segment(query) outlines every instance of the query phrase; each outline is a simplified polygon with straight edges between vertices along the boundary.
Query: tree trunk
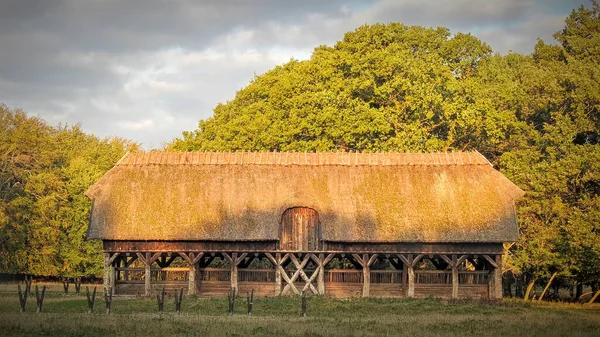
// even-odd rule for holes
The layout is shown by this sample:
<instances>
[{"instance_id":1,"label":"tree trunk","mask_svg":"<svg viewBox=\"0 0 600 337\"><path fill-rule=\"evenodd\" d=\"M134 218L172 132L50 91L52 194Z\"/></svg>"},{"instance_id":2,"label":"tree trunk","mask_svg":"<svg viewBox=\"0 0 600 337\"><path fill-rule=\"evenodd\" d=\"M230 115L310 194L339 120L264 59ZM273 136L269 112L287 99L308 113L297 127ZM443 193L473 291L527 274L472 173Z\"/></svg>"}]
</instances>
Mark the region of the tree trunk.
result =
<instances>
[{"instance_id":1,"label":"tree trunk","mask_svg":"<svg viewBox=\"0 0 600 337\"><path fill-rule=\"evenodd\" d=\"M579 299L583 293L583 283L579 282L578 282L576 286L575 299L575 300L579 300Z\"/></svg>"},{"instance_id":2,"label":"tree trunk","mask_svg":"<svg viewBox=\"0 0 600 337\"><path fill-rule=\"evenodd\" d=\"M521 275L518 275L515 280L515 297L520 298L524 298L524 277L521 273Z\"/></svg>"},{"instance_id":3,"label":"tree trunk","mask_svg":"<svg viewBox=\"0 0 600 337\"><path fill-rule=\"evenodd\" d=\"M533 278L528 285L527 289L525 293L524 298L525 301L529 300L530 296L531 296L531 292L535 285L536 280L537 279Z\"/></svg>"},{"instance_id":4,"label":"tree trunk","mask_svg":"<svg viewBox=\"0 0 600 337\"><path fill-rule=\"evenodd\" d=\"M543 290L539 298L538 299L538 303L540 303L555 277L556 277L557 273L556 271L555 273L553 273L546 286Z\"/></svg>"},{"instance_id":5,"label":"tree trunk","mask_svg":"<svg viewBox=\"0 0 600 337\"><path fill-rule=\"evenodd\" d=\"M512 298L513 297L512 292L512 284L514 284L514 278L511 272L508 272L507 274L503 276L503 293L504 297L508 297Z\"/></svg>"}]
</instances>

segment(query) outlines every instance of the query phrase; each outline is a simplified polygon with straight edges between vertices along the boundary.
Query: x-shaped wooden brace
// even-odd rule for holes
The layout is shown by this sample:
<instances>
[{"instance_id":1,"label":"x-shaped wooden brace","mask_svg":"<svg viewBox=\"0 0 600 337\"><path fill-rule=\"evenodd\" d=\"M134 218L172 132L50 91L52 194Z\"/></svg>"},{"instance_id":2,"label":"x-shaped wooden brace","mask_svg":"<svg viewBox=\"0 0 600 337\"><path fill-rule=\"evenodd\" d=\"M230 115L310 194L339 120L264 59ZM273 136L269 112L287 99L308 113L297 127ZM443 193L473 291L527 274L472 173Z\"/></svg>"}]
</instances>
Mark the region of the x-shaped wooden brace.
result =
<instances>
[{"instance_id":1,"label":"x-shaped wooden brace","mask_svg":"<svg viewBox=\"0 0 600 337\"><path fill-rule=\"evenodd\" d=\"M295 283L299 276L306 282L304 287L303 287L302 291L309 289L315 294L319 292L311 283L318 274L317 269L310 278L306 274L303 270L311 259L311 255L309 254L305 255L301 263L294 254L288 254L290 259L296 268L296 270L292 276L292 278L288 277L284 270L282 272L282 276L287 283L282 292L283 296L287 293L289 289L292 289L295 294L300 294L294 283Z\"/></svg>"}]
</instances>

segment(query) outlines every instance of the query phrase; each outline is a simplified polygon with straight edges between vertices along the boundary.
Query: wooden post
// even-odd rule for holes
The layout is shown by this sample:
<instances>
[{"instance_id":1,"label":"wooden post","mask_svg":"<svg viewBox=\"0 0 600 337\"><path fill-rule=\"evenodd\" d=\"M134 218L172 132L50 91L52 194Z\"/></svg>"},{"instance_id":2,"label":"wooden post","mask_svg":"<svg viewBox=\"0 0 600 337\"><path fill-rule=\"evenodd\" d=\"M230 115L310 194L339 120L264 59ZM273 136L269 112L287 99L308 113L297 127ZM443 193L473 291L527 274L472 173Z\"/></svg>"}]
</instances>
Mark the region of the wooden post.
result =
<instances>
[{"instance_id":1,"label":"wooden post","mask_svg":"<svg viewBox=\"0 0 600 337\"><path fill-rule=\"evenodd\" d=\"M441 259L450 265L452 269L452 298L454 299L458 298L459 292L459 283L458 268L468 257L468 255L462 255L459 257L454 254L449 258L445 255L440 255Z\"/></svg>"},{"instance_id":2,"label":"wooden post","mask_svg":"<svg viewBox=\"0 0 600 337\"><path fill-rule=\"evenodd\" d=\"M152 264L151 257L151 253L146 253L145 256L144 260L145 268L145 296L150 296L151 292L151 262Z\"/></svg>"},{"instance_id":3,"label":"wooden post","mask_svg":"<svg viewBox=\"0 0 600 337\"><path fill-rule=\"evenodd\" d=\"M37 310L35 311L39 313L42 312L42 307L44 299L46 289L46 285L44 285L42 291L40 295L38 291L38 286L37 284L35 288L36 300L36 304Z\"/></svg>"},{"instance_id":4,"label":"wooden post","mask_svg":"<svg viewBox=\"0 0 600 337\"><path fill-rule=\"evenodd\" d=\"M503 295L502 294L502 255L499 254L492 258L488 255L482 255L488 263L488 265L492 267L492 269L488 277L488 295L489 299L501 299Z\"/></svg>"},{"instance_id":5,"label":"wooden post","mask_svg":"<svg viewBox=\"0 0 600 337\"><path fill-rule=\"evenodd\" d=\"M415 293L415 288L414 265L414 261L413 254L409 254L405 256L401 254L398 254L398 258L401 260L404 265L403 270L405 269L407 271L407 275L408 287L406 292L406 296L410 298L414 297Z\"/></svg>"},{"instance_id":6,"label":"wooden post","mask_svg":"<svg viewBox=\"0 0 600 337\"><path fill-rule=\"evenodd\" d=\"M111 273L110 266L110 253L104 253L104 270L103 283L104 289L109 289L111 286L110 277Z\"/></svg>"},{"instance_id":7,"label":"wooden post","mask_svg":"<svg viewBox=\"0 0 600 337\"><path fill-rule=\"evenodd\" d=\"M318 255L318 262L319 260L318 266L319 270L318 271L317 283L317 287L319 295L324 295L325 293L325 269L324 262L323 264L325 257L322 253Z\"/></svg>"},{"instance_id":8,"label":"wooden post","mask_svg":"<svg viewBox=\"0 0 600 337\"><path fill-rule=\"evenodd\" d=\"M237 266L238 254L236 253L232 253L231 260L231 278L230 276L231 282L231 286L233 290L234 288L234 293L237 293L238 287L238 264Z\"/></svg>"},{"instance_id":9,"label":"wooden post","mask_svg":"<svg viewBox=\"0 0 600 337\"><path fill-rule=\"evenodd\" d=\"M94 287L93 294L90 296L89 288L86 285L86 294L88 306L88 313L92 313L94 305L96 294L96 287Z\"/></svg>"},{"instance_id":10,"label":"wooden post","mask_svg":"<svg viewBox=\"0 0 600 337\"><path fill-rule=\"evenodd\" d=\"M494 270L495 296L496 299L501 299L503 298L502 287L502 254L498 254L495 258L496 266Z\"/></svg>"},{"instance_id":11,"label":"wooden post","mask_svg":"<svg viewBox=\"0 0 600 337\"><path fill-rule=\"evenodd\" d=\"M318 294L320 295L324 295L325 293L325 268L328 263L332 260L335 255L333 254L329 254L326 258L324 254L320 254L319 253L318 258L313 254L314 258L313 259L316 263L318 260L318 275L317 282Z\"/></svg>"},{"instance_id":12,"label":"wooden post","mask_svg":"<svg viewBox=\"0 0 600 337\"><path fill-rule=\"evenodd\" d=\"M195 295L197 292L196 277L197 267L197 263L192 263L194 264L190 264L189 268L188 277L188 294L191 295ZM193 255L191 257L193 260Z\"/></svg>"},{"instance_id":13,"label":"wooden post","mask_svg":"<svg viewBox=\"0 0 600 337\"><path fill-rule=\"evenodd\" d=\"M280 268L281 260L281 253L277 253L276 256L275 275L275 295L279 296L281 293L282 281L282 277Z\"/></svg>"},{"instance_id":14,"label":"wooden post","mask_svg":"<svg viewBox=\"0 0 600 337\"><path fill-rule=\"evenodd\" d=\"M183 252L176 253L189 265L188 280L188 295L195 295L197 292L197 286L196 277L198 270L199 262L205 254L203 253L197 253L191 252L187 254Z\"/></svg>"},{"instance_id":15,"label":"wooden post","mask_svg":"<svg viewBox=\"0 0 600 337\"><path fill-rule=\"evenodd\" d=\"M363 286L362 297L370 297L370 266L374 263L378 256L378 254L374 254L369 257L369 254L363 254L362 257L357 254L353 254L354 259L362 266L363 270Z\"/></svg>"},{"instance_id":16,"label":"wooden post","mask_svg":"<svg viewBox=\"0 0 600 337\"><path fill-rule=\"evenodd\" d=\"M404 263L402 263L402 277L401 275L402 287L405 292L407 290L408 276L408 268L406 264Z\"/></svg>"},{"instance_id":17,"label":"wooden post","mask_svg":"<svg viewBox=\"0 0 600 337\"><path fill-rule=\"evenodd\" d=\"M367 263L363 262L363 288L362 297L369 297L370 295L370 267ZM369 256L367 255L369 254L363 254L362 259L363 257L363 261L368 261Z\"/></svg>"},{"instance_id":18,"label":"wooden post","mask_svg":"<svg viewBox=\"0 0 600 337\"><path fill-rule=\"evenodd\" d=\"M22 291L19 283L18 286L18 291L20 306L20 312L22 313L26 311L26 304L28 292L27 291L23 292ZM27 289L26 287L25 291Z\"/></svg>"},{"instance_id":19,"label":"wooden post","mask_svg":"<svg viewBox=\"0 0 600 337\"><path fill-rule=\"evenodd\" d=\"M245 253L244 253L238 256L238 253L232 253L231 256L226 253L222 253L223 257L231 264L231 274L230 278L231 282L231 287L234 291L234 293L238 293L238 267L239 263L243 261L246 257L249 254Z\"/></svg>"},{"instance_id":20,"label":"wooden post","mask_svg":"<svg viewBox=\"0 0 600 337\"><path fill-rule=\"evenodd\" d=\"M181 312L181 307L183 295L183 288L181 288L179 292L177 291L175 291L175 297L176 311L179 315Z\"/></svg>"},{"instance_id":21,"label":"wooden post","mask_svg":"<svg viewBox=\"0 0 600 337\"><path fill-rule=\"evenodd\" d=\"M458 298L459 287L458 266L457 259L457 255L453 254L451 258L452 264L451 262L452 270L452 296L453 300Z\"/></svg>"},{"instance_id":22,"label":"wooden post","mask_svg":"<svg viewBox=\"0 0 600 337\"><path fill-rule=\"evenodd\" d=\"M275 257L270 253L266 253L265 255L271 262L274 266L275 270L275 275L274 294L277 296L281 295L282 279L281 268L282 260L281 253L277 253L276 252Z\"/></svg>"}]
</instances>

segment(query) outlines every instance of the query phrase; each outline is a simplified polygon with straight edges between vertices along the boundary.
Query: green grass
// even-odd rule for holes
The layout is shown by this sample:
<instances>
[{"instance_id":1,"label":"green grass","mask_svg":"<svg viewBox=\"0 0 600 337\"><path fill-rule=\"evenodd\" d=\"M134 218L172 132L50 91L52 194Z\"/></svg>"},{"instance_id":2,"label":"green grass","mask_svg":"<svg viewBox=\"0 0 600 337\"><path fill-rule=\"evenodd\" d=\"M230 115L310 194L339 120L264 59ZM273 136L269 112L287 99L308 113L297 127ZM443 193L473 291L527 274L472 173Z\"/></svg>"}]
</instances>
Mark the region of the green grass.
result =
<instances>
[{"instance_id":1,"label":"green grass","mask_svg":"<svg viewBox=\"0 0 600 337\"><path fill-rule=\"evenodd\" d=\"M0 336L254 336L458 336L598 336L600 329L600 305L560 304L553 303L535 304L512 300L493 302L463 301L447 301L439 299L332 299L313 297L308 298L308 314L306 318L300 317L300 297L255 298L253 317L247 317L245 299L237 299L235 317L227 316L227 298L202 298L184 297L181 314L174 313L175 305L171 296L165 304L165 312L159 315L155 299L114 297L111 315L105 314L103 294L98 292L94 313L88 315L85 295L62 295L62 284L51 284L47 292L42 313L35 313L35 295L29 295L26 313L20 313L16 285L0 285Z\"/></svg>"}]
</instances>

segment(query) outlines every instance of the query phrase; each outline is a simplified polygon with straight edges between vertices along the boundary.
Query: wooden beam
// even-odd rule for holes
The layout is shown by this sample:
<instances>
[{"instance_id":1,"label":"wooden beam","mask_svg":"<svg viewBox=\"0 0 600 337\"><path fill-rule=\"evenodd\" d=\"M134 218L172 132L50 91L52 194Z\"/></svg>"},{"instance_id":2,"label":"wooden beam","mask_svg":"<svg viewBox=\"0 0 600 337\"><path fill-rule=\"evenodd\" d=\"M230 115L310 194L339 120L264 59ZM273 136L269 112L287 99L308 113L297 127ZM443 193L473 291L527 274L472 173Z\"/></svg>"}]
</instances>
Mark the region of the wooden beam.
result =
<instances>
[{"instance_id":1,"label":"wooden beam","mask_svg":"<svg viewBox=\"0 0 600 337\"><path fill-rule=\"evenodd\" d=\"M364 268L365 262L362 257L358 254L351 254L354 259L359 265L359 266Z\"/></svg>"},{"instance_id":2,"label":"wooden beam","mask_svg":"<svg viewBox=\"0 0 600 337\"><path fill-rule=\"evenodd\" d=\"M483 256L488 263L494 268L498 268L498 266L495 260L493 259L488 255L483 255Z\"/></svg>"},{"instance_id":3,"label":"wooden beam","mask_svg":"<svg viewBox=\"0 0 600 337\"><path fill-rule=\"evenodd\" d=\"M464 255L460 256L457 260L457 266L460 266L464 261L468 259L468 255Z\"/></svg>"},{"instance_id":4,"label":"wooden beam","mask_svg":"<svg viewBox=\"0 0 600 337\"><path fill-rule=\"evenodd\" d=\"M114 264L114 262L120 255L120 253L115 253L111 255L109 261L110 264Z\"/></svg>"},{"instance_id":5,"label":"wooden beam","mask_svg":"<svg viewBox=\"0 0 600 337\"><path fill-rule=\"evenodd\" d=\"M400 259L388 258L390 259L388 259L390 263L394 268L394 269L399 270L403 268L404 263L401 262Z\"/></svg>"},{"instance_id":6,"label":"wooden beam","mask_svg":"<svg viewBox=\"0 0 600 337\"><path fill-rule=\"evenodd\" d=\"M448 265L452 266L453 262L452 262L451 258L450 258L447 256L443 254L439 255L441 259L445 261Z\"/></svg>"},{"instance_id":7,"label":"wooden beam","mask_svg":"<svg viewBox=\"0 0 600 337\"><path fill-rule=\"evenodd\" d=\"M420 262L425 255L426 254L420 254L416 256L413 260L413 267L416 267L417 263Z\"/></svg>"}]
</instances>

